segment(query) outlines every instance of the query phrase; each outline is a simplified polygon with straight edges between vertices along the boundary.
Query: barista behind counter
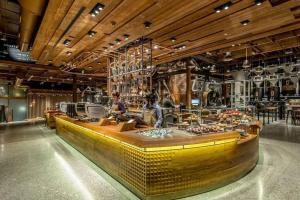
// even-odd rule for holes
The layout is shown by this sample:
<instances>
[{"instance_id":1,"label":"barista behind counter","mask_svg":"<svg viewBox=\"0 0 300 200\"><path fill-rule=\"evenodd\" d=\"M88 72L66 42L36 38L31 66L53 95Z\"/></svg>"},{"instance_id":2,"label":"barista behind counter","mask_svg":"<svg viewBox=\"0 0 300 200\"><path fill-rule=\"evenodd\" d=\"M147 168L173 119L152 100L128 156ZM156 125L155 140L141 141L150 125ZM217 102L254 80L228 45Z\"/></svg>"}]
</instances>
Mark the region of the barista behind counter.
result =
<instances>
[{"instance_id":1,"label":"barista behind counter","mask_svg":"<svg viewBox=\"0 0 300 200\"><path fill-rule=\"evenodd\" d=\"M112 94L113 98L113 103L111 108L112 112L113 113L120 114L124 114L126 111L124 103L120 100L120 96L119 92L115 92Z\"/></svg>"},{"instance_id":2,"label":"barista behind counter","mask_svg":"<svg viewBox=\"0 0 300 200\"><path fill-rule=\"evenodd\" d=\"M156 95L153 93L152 93L145 96L145 106L144 104L142 115L143 119L148 125L153 126L156 128L160 128L162 125L163 120L162 113L160 106L156 103Z\"/></svg>"}]
</instances>

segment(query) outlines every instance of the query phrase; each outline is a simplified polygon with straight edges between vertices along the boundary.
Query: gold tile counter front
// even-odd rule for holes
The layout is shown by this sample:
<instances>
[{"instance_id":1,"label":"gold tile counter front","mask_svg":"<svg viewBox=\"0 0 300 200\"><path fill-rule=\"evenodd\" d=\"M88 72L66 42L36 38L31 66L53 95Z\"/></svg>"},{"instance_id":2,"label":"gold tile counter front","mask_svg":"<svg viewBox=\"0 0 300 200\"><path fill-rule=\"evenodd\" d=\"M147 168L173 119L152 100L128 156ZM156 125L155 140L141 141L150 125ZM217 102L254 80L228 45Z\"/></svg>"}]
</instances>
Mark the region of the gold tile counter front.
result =
<instances>
[{"instance_id":1,"label":"gold tile counter front","mask_svg":"<svg viewBox=\"0 0 300 200\"><path fill-rule=\"evenodd\" d=\"M255 135L243 142L239 141L236 138L193 145L174 146L161 148L140 148L77 125L56 117L56 122L57 134L120 182L142 199L172 199L191 195L211 190L225 185L238 179L247 173L255 166L258 159L258 143L259 137Z\"/></svg>"}]
</instances>

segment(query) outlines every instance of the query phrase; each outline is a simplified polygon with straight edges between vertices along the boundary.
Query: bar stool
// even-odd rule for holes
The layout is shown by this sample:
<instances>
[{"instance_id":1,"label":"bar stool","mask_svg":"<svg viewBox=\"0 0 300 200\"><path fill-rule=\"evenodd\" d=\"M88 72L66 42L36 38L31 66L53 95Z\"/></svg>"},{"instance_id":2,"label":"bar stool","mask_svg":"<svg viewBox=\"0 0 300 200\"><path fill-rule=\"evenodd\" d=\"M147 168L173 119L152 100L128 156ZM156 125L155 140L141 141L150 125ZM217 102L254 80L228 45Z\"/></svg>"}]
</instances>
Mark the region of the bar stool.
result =
<instances>
[{"instance_id":1,"label":"bar stool","mask_svg":"<svg viewBox=\"0 0 300 200\"><path fill-rule=\"evenodd\" d=\"M293 110L292 113L292 120L294 125L298 125L300 121L300 111L298 108L297 110Z\"/></svg>"},{"instance_id":2,"label":"bar stool","mask_svg":"<svg viewBox=\"0 0 300 200\"><path fill-rule=\"evenodd\" d=\"M267 114L268 120L268 125L270 122L270 113L272 114L271 118L272 116L272 123L274 121L274 117L275 117L275 121L277 121L277 109L278 111L277 107L271 106L273 107L266 107Z\"/></svg>"},{"instance_id":3,"label":"bar stool","mask_svg":"<svg viewBox=\"0 0 300 200\"><path fill-rule=\"evenodd\" d=\"M293 123L293 110L290 108L287 109L286 123L288 123L288 120L290 114L292 121L292 125Z\"/></svg>"},{"instance_id":4,"label":"bar stool","mask_svg":"<svg viewBox=\"0 0 300 200\"><path fill-rule=\"evenodd\" d=\"M263 115L263 125L265 125L265 111L266 113L265 105L263 104L258 103L256 106L256 112L258 121L260 118L260 113L264 114Z\"/></svg>"}]
</instances>

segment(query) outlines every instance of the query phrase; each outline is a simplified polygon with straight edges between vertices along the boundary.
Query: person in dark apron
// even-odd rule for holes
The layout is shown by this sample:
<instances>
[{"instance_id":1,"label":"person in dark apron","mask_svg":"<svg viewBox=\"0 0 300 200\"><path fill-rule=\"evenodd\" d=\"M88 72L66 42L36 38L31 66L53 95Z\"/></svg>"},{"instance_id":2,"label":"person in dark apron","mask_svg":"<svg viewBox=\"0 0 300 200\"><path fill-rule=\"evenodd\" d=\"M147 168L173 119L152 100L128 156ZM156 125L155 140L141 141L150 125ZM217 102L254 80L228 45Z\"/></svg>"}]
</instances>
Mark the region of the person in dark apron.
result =
<instances>
[{"instance_id":1,"label":"person in dark apron","mask_svg":"<svg viewBox=\"0 0 300 200\"><path fill-rule=\"evenodd\" d=\"M152 93L145 96L145 104L143 108L142 116L147 125L152 126L153 126L156 128L161 128L163 120L162 113L160 106L156 103L156 95Z\"/></svg>"},{"instance_id":2,"label":"person in dark apron","mask_svg":"<svg viewBox=\"0 0 300 200\"><path fill-rule=\"evenodd\" d=\"M113 98L113 103L111 108L112 112L118 114L122 114L126 112L126 110L125 106L123 102L121 102L120 97L120 96L119 92L115 92L112 94Z\"/></svg>"}]
</instances>

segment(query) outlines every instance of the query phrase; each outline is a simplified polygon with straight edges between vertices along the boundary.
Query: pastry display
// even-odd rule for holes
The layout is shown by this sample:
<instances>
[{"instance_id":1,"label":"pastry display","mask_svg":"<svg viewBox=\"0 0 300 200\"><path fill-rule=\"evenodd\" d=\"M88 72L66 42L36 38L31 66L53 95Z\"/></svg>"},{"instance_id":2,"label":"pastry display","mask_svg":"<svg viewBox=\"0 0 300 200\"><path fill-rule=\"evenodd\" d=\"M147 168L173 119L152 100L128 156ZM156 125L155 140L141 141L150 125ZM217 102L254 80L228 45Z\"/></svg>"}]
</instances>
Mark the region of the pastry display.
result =
<instances>
[{"instance_id":1,"label":"pastry display","mask_svg":"<svg viewBox=\"0 0 300 200\"><path fill-rule=\"evenodd\" d=\"M191 126L186 129L186 131L191 132L189 133L202 134L206 134L220 132L224 131L224 128L221 126L217 124L213 125L202 124L198 126Z\"/></svg>"},{"instance_id":2,"label":"pastry display","mask_svg":"<svg viewBox=\"0 0 300 200\"><path fill-rule=\"evenodd\" d=\"M170 129L162 128L160 129L153 129L146 131L139 132L139 134L140 134L147 137L157 138L161 137L162 138L166 136L171 134L172 132L172 130Z\"/></svg>"}]
</instances>

